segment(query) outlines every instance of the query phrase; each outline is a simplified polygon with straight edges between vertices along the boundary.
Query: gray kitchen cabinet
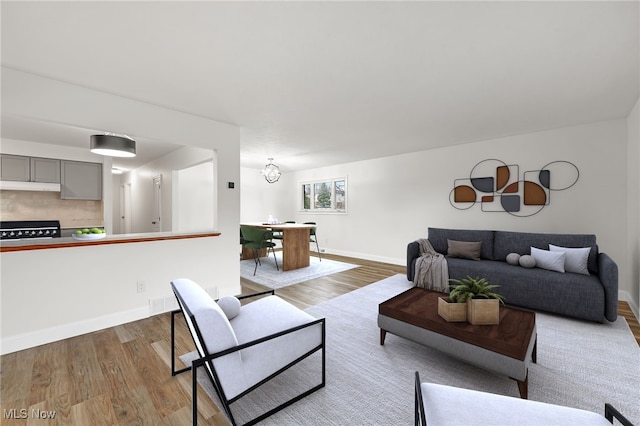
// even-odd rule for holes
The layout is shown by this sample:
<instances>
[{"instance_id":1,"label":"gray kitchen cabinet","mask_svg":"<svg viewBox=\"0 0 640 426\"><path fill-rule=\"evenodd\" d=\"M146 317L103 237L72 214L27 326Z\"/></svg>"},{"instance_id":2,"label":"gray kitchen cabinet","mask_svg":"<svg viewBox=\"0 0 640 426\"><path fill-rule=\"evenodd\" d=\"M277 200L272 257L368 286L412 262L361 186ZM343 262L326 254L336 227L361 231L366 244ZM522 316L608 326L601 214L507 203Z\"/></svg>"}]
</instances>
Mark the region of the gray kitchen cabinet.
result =
<instances>
[{"instance_id":1,"label":"gray kitchen cabinet","mask_svg":"<svg viewBox=\"0 0 640 426\"><path fill-rule=\"evenodd\" d=\"M95 163L61 160L61 199L89 200L102 200L102 163Z\"/></svg>"},{"instance_id":2,"label":"gray kitchen cabinet","mask_svg":"<svg viewBox=\"0 0 640 426\"><path fill-rule=\"evenodd\" d=\"M11 181L21 181L26 182L30 181L30 157L4 154L0 155L0 180Z\"/></svg>"},{"instance_id":3,"label":"gray kitchen cabinet","mask_svg":"<svg viewBox=\"0 0 640 426\"><path fill-rule=\"evenodd\" d=\"M56 159L32 157L30 163L30 177L32 182L60 183L61 179L60 160Z\"/></svg>"},{"instance_id":4,"label":"gray kitchen cabinet","mask_svg":"<svg viewBox=\"0 0 640 426\"><path fill-rule=\"evenodd\" d=\"M6 154L0 155L0 180L12 181L31 182L60 183L60 160L56 159L32 157Z\"/></svg>"}]
</instances>

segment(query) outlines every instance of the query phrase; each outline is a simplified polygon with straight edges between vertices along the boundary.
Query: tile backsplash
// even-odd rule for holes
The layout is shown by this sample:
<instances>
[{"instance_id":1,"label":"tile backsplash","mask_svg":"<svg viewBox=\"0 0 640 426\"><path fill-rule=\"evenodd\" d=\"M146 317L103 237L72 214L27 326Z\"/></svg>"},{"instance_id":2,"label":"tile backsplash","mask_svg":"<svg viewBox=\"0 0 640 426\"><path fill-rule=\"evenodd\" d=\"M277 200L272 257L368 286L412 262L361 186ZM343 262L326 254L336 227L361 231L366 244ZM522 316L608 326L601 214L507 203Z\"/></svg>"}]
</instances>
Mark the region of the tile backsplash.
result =
<instances>
[{"instance_id":1,"label":"tile backsplash","mask_svg":"<svg viewBox=\"0 0 640 426\"><path fill-rule=\"evenodd\" d=\"M59 192L52 192L0 190L0 220L6 221L13 220L59 220L62 228L100 227L104 225L103 202L88 200L61 200Z\"/></svg>"}]
</instances>

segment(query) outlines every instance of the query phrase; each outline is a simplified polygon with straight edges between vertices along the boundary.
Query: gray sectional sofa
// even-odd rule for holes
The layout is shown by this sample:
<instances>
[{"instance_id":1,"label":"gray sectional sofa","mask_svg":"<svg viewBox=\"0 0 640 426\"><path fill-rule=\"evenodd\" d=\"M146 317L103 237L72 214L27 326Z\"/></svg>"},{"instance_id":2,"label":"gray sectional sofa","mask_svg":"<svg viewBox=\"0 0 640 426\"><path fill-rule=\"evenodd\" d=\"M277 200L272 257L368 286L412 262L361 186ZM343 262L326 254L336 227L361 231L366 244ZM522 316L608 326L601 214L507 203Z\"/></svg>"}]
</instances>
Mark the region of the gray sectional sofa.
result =
<instances>
[{"instance_id":1,"label":"gray sectional sofa","mask_svg":"<svg viewBox=\"0 0 640 426\"><path fill-rule=\"evenodd\" d=\"M497 291L505 297L506 304L598 322L615 321L617 317L618 289L618 269L616 263L605 253L599 253L595 235L587 234L553 234L482 230L473 230L428 228L428 240L437 252L447 255L448 249L448 240L474 242L481 241L480 260L446 256L450 278L483 277L500 286ZM528 268L507 263L506 258L511 252L529 256L531 247L548 250L550 244L558 246L580 248L591 247L588 260L588 275L568 272L563 273L539 268ZM420 254L419 244L415 241L408 244L407 251L407 278L413 282L416 261Z\"/></svg>"}]
</instances>

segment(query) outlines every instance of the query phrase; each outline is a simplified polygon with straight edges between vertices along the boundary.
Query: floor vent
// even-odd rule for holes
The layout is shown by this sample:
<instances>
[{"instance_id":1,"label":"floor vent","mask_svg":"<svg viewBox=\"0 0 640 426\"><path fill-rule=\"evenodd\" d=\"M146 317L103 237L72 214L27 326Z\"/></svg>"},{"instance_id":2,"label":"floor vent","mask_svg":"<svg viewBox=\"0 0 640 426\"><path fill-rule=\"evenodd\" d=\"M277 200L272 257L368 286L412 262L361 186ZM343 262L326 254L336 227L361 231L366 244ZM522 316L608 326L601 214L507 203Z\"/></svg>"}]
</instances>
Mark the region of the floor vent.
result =
<instances>
[{"instance_id":1,"label":"floor vent","mask_svg":"<svg viewBox=\"0 0 640 426\"><path fill-rule=\"evenodd\" d=\"M162 298L149 299L149 315L155 315L174 310L178 308L177 299L173 296Z\"/></svg>"},{"instance_id":2,"label":"floor vent","mask_svg":"<svg viewBox=\"0 0 640 426\"><path fill-rule=\"evenodd\" d=\"M176 297L172 295L164 298L149 299L149 309L150 315L155 315L175 310L179 308ZM212 298L217 299L218 297L218 287L211 287L205 290Z\"/></svg>"},{"instance_id":3,"label":"floor vent","mask_svg":"<svg viewBox=\"0 0 640 426\"><path fill-rule=\"evenodd\" d=\"M218 288L216 287L211 287L206 289L207 292L212 298L217 299L219 298L218 293Z\"/></svg>"}]
</instances>

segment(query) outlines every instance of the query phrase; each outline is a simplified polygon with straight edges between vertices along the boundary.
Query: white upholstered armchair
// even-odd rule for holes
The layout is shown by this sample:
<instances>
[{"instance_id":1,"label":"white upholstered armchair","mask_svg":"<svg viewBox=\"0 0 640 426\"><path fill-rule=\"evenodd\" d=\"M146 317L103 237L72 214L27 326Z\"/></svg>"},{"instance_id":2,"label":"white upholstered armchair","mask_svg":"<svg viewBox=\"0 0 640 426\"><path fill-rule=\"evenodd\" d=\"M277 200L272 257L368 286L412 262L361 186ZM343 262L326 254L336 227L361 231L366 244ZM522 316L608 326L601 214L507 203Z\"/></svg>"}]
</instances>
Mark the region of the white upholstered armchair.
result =
<instances>
[{"instance_id":1,"label":"white upholstered armchair","mask_svg":"<svg viewBox=\"0 0 640 426\"><path fill-rule=\"evenodd\" d=\"M181 309L172 312L171 328L172 338L172 375L192 370L193 391L192 398L193 424L197 424L197 368L203 366L223 406L225 412L232 424L237 425L230 405L250 393L291 367L320 350L322 361L321 376L318 384L244 424L254 424L323 387L325 383L325 319L317 319L278 297L271 291L236 298L224 297L217 301L213 300L201 286L188 279L178 279L170 282ZM183 314L194 341L199 356L190 367L175 371L175 316ZM256 296L262 296L271 293L241 307L240 299Z\"/></svg>"},{"instance_id":2,"label":"white upholstered armchair","mask_svg":"<svg viewBox=\"0 0 640 426\"><path fill-rule=\"evenodd\" d=\"M634 425L620 413L610 404L605 403L605 416L589 411L524 399L431 383L421 383L419 373L415 372L415 426L463 425L467 426L504 425L533 425L544 426L553 425L557 426L594 425L611 426L614 417L624 426Z\"/></svg>"}]
</instances>

